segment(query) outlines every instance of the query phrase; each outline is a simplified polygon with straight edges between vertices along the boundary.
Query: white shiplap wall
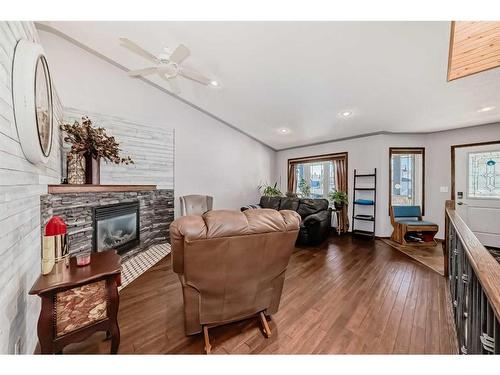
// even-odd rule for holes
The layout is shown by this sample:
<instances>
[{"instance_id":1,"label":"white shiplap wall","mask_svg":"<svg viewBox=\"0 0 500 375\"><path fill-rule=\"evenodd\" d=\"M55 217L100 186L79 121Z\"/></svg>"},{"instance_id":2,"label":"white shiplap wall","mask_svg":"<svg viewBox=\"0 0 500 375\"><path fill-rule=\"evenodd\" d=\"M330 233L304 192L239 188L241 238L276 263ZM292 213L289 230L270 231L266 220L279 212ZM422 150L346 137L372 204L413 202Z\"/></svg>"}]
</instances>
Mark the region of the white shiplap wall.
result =
<instances>
[{"instance_id":1,"label":"white shiplap wall","mask_svg":"<svg viewBox=\"0 0 500 375\"><path fill-rule=\"evenodd\" d=\"M35 166L26 160L19 143L13 112L11 74L15 46L18 40L24 38L38 42L38 35L32 22L10 22L0 21L0 354L14 353L17 342L20 342L20 353L32 353L37 342L36 327L40 304L39 298L35 296L28 296L28 292L40 272L40 195L47 192L47 184L60 183L60 163L58 119L62 119L62 108L54 92L55 116L53 146L49 162L42 166Z\"/></svg>"},{"instance_id":2,"label":"white shiplap wall","mask_svg":"<svg viewBox=\"0 0 500 375\"><path fill-rule=\"evenodd\" d=\"M64 118L66 122L72 123L76 120L81 121L82 116L87 116L91 119L94 126L105 128L108 135L113 135L120 144L121 154L124 156L128 155L134 160L134 164L126 165L109 164L104 162L101 163L101 184L154 184L163 189L174 189L174 130L156 126L152 126L127 120L120 117L101 114L74 108L64 108Z\"/></svg>"}]
</instances>

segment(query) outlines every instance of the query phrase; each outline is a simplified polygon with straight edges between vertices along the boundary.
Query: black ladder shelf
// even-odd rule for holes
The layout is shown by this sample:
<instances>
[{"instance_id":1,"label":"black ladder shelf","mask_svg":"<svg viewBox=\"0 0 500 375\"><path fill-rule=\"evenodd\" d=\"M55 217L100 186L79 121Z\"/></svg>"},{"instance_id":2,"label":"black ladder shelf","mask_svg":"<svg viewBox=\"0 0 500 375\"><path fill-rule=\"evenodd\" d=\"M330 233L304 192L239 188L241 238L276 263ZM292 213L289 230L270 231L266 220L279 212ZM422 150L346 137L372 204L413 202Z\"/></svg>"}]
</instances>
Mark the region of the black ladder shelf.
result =
<instances>
[{"instance_id":1,"label":"black ladder shelf","mask_svg":"<svg viewBox=\"0 0 500 375\"><path fill-rule=\"evenodd\" d=\"M358 174L355 168L354 171L354 182L353 203L352 226L352 235L373 239L375 235L376 200L377 172L376 167L373 174ZM368 193L372 193L369 200L372 200L373 203L369 204L363 203L357 203L359 192L363 192L363 197ZM366 187L367 183L362 184L363 187L357 186L357 178L362 178L365 180L373 179L373 187ZM372 207L372 214L358 214L356 209L361 206ZM372 222L372 231L357 229L360 222Z\"/></svg>"}]
</instances>

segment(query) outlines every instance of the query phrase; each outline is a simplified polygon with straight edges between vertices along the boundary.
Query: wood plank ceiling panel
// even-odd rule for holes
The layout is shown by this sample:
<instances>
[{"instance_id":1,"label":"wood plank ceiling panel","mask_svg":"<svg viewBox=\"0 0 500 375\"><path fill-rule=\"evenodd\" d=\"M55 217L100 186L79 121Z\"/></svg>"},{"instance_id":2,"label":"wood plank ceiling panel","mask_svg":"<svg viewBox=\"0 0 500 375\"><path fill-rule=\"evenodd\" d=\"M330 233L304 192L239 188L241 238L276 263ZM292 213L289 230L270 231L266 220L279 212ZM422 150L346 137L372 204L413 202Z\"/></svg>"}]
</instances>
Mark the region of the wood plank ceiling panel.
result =
<instances>
[{"instance_id":1,"label":"wood plank ceiling panel","mask_svg":"<svg viewBox=\"0 0 500 375\"><path fill-rule=\"evenodd\" d=\"M500 66L500 22L470 21L452 21L448 68L448 81L464 77Z\"/></svg>"}]
</instances>

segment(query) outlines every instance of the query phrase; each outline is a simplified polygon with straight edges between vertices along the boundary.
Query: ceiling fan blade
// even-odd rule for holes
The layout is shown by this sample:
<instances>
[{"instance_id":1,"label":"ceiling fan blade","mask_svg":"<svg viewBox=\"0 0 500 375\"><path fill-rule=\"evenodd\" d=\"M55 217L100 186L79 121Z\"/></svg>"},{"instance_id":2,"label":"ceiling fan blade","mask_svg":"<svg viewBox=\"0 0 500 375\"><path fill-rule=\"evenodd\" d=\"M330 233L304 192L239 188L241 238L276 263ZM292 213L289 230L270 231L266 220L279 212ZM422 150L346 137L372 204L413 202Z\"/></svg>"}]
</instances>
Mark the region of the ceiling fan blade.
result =
<instances>
[{"instance_id":1,"label":"ceiling fan blade","mask_svg":"<svg viewBox=\"0 0 500 375\"><path fill-rule=\"evenodd\" d=\"M178 84L178 81L176 77L167 77L163 74L159 74L161 78L168 82L170 87L170 91L177 95L179 95L181 92L180 88Z\"/></svg>"},{"instance_id":2,"label":"ceiling fan blade","mask_svg":"<svg viewBox=\"0 0 500 375\"><path fill-rule=\"evenodd\" d=\"M158 58L135 43L130 40L126 38L120 38L120 40L122 44L122 46L135 53L152 62L156 64L159 62Z\"/></svg>"},{"instance_id":3,"label":"ceiling fan blade","mask_svg":"<svg viewBox=\"0 0 500 375\"><path fill-rule=\"evenodd\" d=\"M199 83L206 85L210 84L211 80L200 73L196 71L189 69L181 68L179 74L184 77Z\"/></svg>"},{"instance_id":4,"label":"ceiling fan blade","mask_svg":"<svg viewBox=\"0 0 500 375\"><path fill-rule=\"evenodd\" d=\"M136 70L132 70L128 72L128 75L131 76L135 77L136 76L144 76L152 74L157 72L159 68L155 67L151 67L149 68L140 69Z\"/></svg>"},{"instance_id":5,"label":"ceiling fan blade","mask_svg":"<svg viewBox=\"0 0 500 375\"><path fill-rule=\"evenodd\" d=\"M182 63L190 54L190 50L184 45L180 44L173 52L169 58L169 60L178 64Z\"/></svg>"}]
</instances>

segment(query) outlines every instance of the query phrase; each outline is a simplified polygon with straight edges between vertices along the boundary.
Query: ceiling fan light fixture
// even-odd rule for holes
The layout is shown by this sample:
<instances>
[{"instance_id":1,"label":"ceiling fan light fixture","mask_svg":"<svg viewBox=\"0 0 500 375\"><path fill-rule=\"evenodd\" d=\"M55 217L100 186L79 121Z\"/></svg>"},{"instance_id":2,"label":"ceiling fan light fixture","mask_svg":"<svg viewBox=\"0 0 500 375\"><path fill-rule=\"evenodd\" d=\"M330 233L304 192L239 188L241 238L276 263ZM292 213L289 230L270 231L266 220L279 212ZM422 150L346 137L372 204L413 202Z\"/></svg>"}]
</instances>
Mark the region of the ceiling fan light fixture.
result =
<instances>
[{"instance_id":1,"label":"ceiling fan light fixture","mask_svg":"<svg viewBox=\"0 0 500 375\"><path fill-rule=\"evenodd\" d=\"M170 49L165 48L162 54L157 57L143 48L139 45L126 38L120 38L121 45L134 53L143 57L156 65L152 67L130 71L128 74L133 77L145 76L156 73L163 79L169 82L171 90L174 94L179 95L181 91L177 81L177 77L181 77L189 79L205 86L210 85L218 87L219 83L194 70L184 67L183 63L190 55L190 51L185 45L179 44L170 54Z\"/></svg>"}]
</instances>

